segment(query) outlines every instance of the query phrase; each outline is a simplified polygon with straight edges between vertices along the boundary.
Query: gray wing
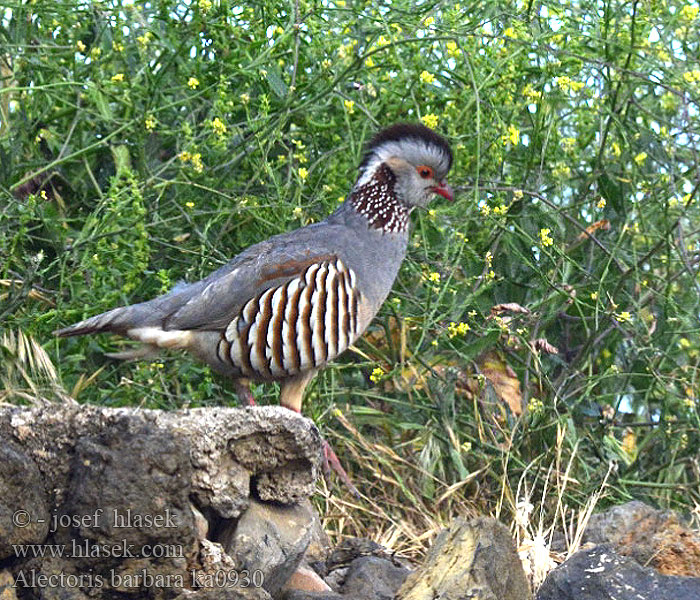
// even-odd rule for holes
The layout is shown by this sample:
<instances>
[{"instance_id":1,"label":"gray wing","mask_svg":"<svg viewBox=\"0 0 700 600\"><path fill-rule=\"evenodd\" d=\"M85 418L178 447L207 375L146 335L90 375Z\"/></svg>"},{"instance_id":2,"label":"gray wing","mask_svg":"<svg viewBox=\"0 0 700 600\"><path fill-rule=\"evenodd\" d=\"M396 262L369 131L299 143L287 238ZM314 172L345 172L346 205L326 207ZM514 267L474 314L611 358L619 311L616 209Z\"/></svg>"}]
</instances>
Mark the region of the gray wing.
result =
<instances>
[{"instance_id":1,"label":"gray wing","mask_svg":"<svg viewBox=\"0 0 700 600\"><path fill-rule=\"evenodd\" d=\"M181 302L164 303L162 328L166 330L178 329L185 330L201 329L212 330L225 329L247 302L259 296L267 290L283 284L303 274L309 266L335 260L337 256L324 241L334 239L332 230L339 226L326 226L322 229L308 227L274 237L250 247L227 264L203 280L192 285L197 287L193 294L185 289L182 298L172 298Z\"/></svg>"}]
</instances>

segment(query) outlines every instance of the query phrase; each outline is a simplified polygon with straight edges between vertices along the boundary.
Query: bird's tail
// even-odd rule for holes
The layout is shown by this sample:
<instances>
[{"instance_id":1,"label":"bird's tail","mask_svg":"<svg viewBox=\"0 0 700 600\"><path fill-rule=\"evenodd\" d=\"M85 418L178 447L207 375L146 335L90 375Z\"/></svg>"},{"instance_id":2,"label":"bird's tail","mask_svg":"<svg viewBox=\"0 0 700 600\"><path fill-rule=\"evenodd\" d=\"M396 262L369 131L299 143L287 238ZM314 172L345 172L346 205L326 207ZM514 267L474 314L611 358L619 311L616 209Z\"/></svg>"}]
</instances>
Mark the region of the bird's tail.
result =
<instances>
[{"instance_id":1,"label":"bird's tail","mask_svg":"<svg viewBox=\"0 0 700 600\"><path fill-rule=\"evenodd\" d=\"M92 317L56 331L53 334L59 337L68 337L84 335L103 332L110 332L124 335L125 331L137 324L142 320L141 309L141 305L133 305L131 306L119 307Z\"/></svg>"}]
</instances>

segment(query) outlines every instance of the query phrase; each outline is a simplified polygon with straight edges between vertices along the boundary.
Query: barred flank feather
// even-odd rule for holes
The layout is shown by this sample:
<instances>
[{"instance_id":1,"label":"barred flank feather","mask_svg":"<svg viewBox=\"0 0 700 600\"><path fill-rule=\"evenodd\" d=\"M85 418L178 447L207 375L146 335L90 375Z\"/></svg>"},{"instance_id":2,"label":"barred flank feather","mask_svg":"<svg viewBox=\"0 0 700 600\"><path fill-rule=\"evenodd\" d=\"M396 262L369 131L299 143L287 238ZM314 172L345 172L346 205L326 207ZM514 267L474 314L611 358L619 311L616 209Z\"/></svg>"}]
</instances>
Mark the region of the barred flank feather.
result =
<instances>
[{"instance_id":1,"label":"barred flank feather","mask_svg":"<svg viewBox=\"0 0 700 600\"><path fill-rule=\"evenodd\" d=\"M271 288L247 302L222 335L217 347L217 357L222 364L233 366L247 376L265 378L291 376L318 367L342 353L358 336L358 306L359 294L355 286L355 273L338 259L309 266L301 275L276 288Z\"/></svg>"}]
</instances>

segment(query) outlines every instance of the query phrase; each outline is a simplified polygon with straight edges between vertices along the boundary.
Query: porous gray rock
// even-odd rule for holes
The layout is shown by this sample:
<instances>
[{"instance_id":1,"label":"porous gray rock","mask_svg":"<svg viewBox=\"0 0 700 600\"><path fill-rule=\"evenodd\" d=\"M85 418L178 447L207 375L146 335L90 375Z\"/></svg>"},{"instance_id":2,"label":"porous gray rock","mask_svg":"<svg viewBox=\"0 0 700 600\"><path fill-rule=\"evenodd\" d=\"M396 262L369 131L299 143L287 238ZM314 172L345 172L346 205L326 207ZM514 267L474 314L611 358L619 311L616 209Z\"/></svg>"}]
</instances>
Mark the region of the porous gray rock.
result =
<instances>
[{"instance_id":1,"label":"porous gray rock","mask_svg":"<svg viewBox=\"0 0 700 600\"><path fill-rule=\"evenodd\" d=\"M444 600L461 600L468 598L475 600L527 600L530 596L529 585L508 529L492 518L476 518L470 521L458 519L447 529L439 534L426 556L423 565L408 577L399 591L396 600L433 600L438 597Z\"/></svg>"},{"instance_id":2,"label":"porous gray rock","mask_svg":"<svg viewBox=\"0 0 700 600\"><path fill-rule=\"evenodd\" d=\"M9 439L4 439L0 449L0 560L14 556L13 545L38 544L44 540L48 532L50 520L46 493L38 468L30 456L25 453L19 445Z\"/></svg>"},{"instance_id":3,"label":"porous gray rock","mask_svg":"<svg viewBox=\"0 0 700 600\"><path fill-rule=\"evenodd\" d=\"M666 576L657 574L653 569L643 567L631 558L620 556L611 546L603 544L586 550L579 551L549 574L537 593L537 600L698 600L700 596L700 578L695 577Z\"/></svg>"},{"instance_id":4,"label":"porous gray rock","mask_svg":"<svg viewBox=\"0 0 700 600\"><path fill-rule=\"evenodd\" d=\"M64 557L33 558L11 555L10 570L13 577L55 577L61 574L84 578L57 585L32 585L32 598L72 600L106 597L164 600L194 592L197 598L232 598L270 600L268 592L246 581L245 569L263 572L271 589L278 589L297 565L311 538L311 517L309 503L302 506L297 501L310 495L320 462L322 440L312 422L281 407L219 408L167 412L131 409L114 409L68 404L33 407L0 407L0 491L0 549L12 548L13 542L47 544L64 549ZM239 531L265 546L271 539L268 509L297 517L298 532L291 522L279 527L278 552L254 553L250 543L245 557L229 556L216 540L223 530ZM42 527L22 527L5 518L18 507L28 508L30 522L43 521ZM58 526L50 527L53 515ZM271 500L264 503L255 494Z\"/></svg>"}]
</instances>

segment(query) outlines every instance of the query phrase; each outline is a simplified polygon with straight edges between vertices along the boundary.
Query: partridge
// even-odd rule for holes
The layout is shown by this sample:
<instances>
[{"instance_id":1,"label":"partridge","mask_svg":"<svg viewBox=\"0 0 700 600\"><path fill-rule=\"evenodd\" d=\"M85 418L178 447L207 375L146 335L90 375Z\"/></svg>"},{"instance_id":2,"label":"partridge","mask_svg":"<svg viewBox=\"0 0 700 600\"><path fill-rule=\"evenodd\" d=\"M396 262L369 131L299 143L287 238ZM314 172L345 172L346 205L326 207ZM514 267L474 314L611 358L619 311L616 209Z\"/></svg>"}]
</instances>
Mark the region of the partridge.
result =
<instances>
[{"instance_id":1,"label":"partridge","mask_svg":"<svg viewBox=\"0 0 700 600\"><path fill-rule=\"evenodd\" d=\"M355 182L345 202L323 221L275 236L250 247L201 281L176 285L171 292L142 303L116 308L55 332L63 337L105 332L118 334L147 345L148 349L183 349L234 381L238 394L252 404L249 381L278 381L281 387L280 404L300 413L304 388L317 371L348 348L364 332L389 293L407 250L411 210L427 205L435 193L452 200L452 191L445 179L452 163L452 152L446 139L421 124L398 124L382 130L369 142ZM136 352L117 354L121 358L138 357Z\"/></svg>"}]
</instances>

